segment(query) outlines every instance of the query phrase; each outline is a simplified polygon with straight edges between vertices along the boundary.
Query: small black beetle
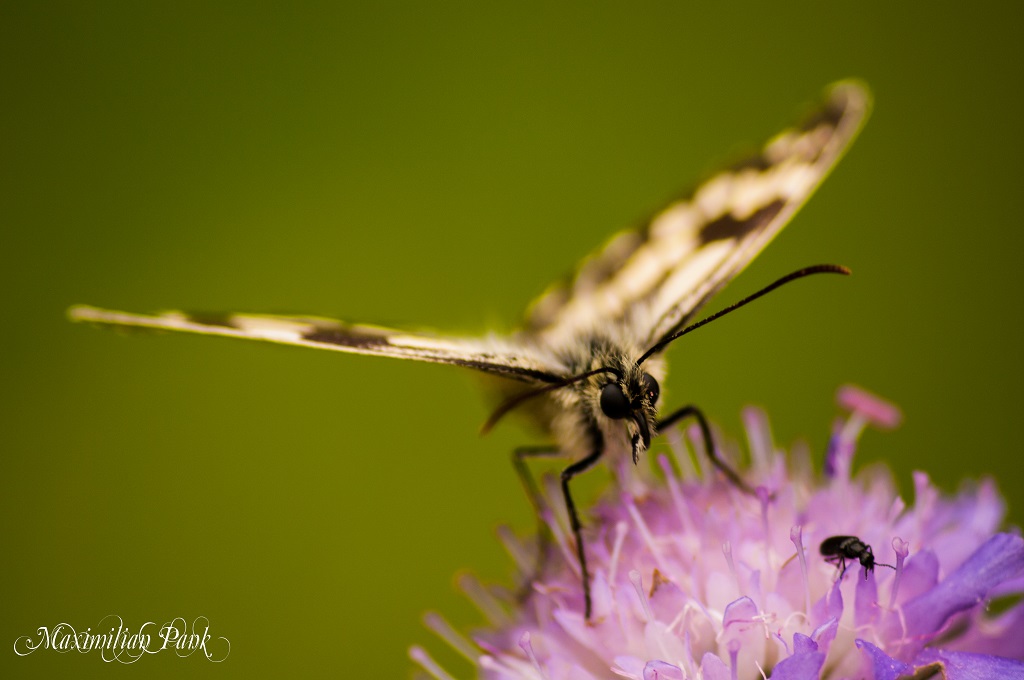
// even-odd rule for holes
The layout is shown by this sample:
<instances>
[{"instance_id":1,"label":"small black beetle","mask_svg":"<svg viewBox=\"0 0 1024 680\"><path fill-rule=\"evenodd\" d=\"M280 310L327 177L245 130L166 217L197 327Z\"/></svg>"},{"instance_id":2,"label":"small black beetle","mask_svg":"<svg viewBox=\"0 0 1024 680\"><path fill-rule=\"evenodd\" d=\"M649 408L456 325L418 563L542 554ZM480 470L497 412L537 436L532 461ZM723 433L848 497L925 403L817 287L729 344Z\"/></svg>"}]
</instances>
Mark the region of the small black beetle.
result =
<instances>
[{"instance_id":1,"label":"small black beetle","mask_svg":"<svg viewBox=\"0 0 1024 680\"><path fill-rule=\"evenodd\" d=\"M820 546L820 553L826 557L826 561L836 564L842 569L838 579L842 579L847 567L846 560L858 560L865 570L865 581L869 572L873 571L876 566L883 566L895 569L892 565L877 563L873 554L871 546L865 543L855 536L840 536L827 537Z\"/></svg>"}]
</instances>

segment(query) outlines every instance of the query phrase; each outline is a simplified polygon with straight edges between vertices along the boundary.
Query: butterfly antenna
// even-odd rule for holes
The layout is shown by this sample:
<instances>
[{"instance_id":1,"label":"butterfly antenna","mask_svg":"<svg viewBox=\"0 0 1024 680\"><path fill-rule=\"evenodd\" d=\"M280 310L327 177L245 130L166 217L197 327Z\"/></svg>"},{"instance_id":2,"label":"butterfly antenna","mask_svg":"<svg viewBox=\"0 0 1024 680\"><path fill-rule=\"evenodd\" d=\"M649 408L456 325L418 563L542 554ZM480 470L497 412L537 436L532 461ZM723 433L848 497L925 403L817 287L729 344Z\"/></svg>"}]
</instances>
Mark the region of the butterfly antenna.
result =
<instances>
[{"instance_id":1,"label":"butterfly antenna","mask_svg":"<svg viewBox=\"0 0 1024 680\"><path fill-rule=\"evenodd\" d=\"M675 340L751 302L792 281L816 274L829 273L847 275L851 275L851 270L841 265L824 264L809 267L796 271L779 279L758 291L727 307L679 331L671 333L664 337L642 355L636 362L638 366L653 355L661 351L669 344Z\"/></svg>"},{"instance_id":2,"label":"butterfly antenna","mask_svg":"<svg viewBox=\"0 0 1024 680\"><path fill-rule=\"evenodd\" d=\"M503 416L524 402L532 398L573 384L602 373L611 373L621 378L620 371L609 367L602 367L564 380L513 396L502 403L498 406L481 428L480 434L485 435L492 429Z\"/></svg>"}]
</instances>

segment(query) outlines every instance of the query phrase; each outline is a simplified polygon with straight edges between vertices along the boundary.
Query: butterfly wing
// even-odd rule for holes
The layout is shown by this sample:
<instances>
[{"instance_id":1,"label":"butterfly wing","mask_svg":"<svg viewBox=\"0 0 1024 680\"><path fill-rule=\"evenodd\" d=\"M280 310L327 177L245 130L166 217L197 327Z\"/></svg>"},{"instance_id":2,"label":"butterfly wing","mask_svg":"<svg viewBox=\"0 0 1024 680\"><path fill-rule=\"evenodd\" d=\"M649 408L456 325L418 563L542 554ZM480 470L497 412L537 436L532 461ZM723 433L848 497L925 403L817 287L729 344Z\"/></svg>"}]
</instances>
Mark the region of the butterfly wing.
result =
<instances>
[{"instance_id":1,"label":"butterfly wing","mask_svg":"<svg viewBox=\"0 0 1024 680\"><path fill-rule=\"evenodd\" d=\"M800 125L783 131L752 156L713 175L684 198L671 202L639 229L619 233L601 250L584 261L571 280L546 292L531 307L527 315L526 332L556 345L612 324L626 324L637 341L649 346L688 323L699 308L755 257L801 207L834 166L859 131L870 108L870 96L864 85L846 80L830 87L822 104Z\"/></svg>"},{"instance_id":2,"label":"butterfly wing","mask_svg":"<svg viewBox=\"0 0 1024 680\"><path fill-rule=\"evenodd\" d=\"M213 316L174 312L143 315L78 306L68 312L72 320L111 326L147 328L256 340L320 349L457 365L528 383L558 383L565 379L564 369L543 350L579 338L598 327L628 323L632 337L649 345L687 322L705 301L741 270L772 239L821 182L855 136L868 112L870 99L865 87L846 81L833 86L823 104L803 125L782 132L755 155L711 177L687 197L671 203L639 229L618 234L602 251L585 261L569 283L553 288L534 303L527 317L528 337L512 340L445 337L406 332L315 317L230 314Z\"/></svg>"},{"instance_id":3,"label":"butterfly wing","mask_svg":"<svg viewBox=\"0 0 1024 680\"><path fill-rule=\"evenodd\" d=\"M79 305L68 310L71 320L109 326L184 332L261 341L325 350L390 357L461 366L498 376L529 383L553 383L563 379L540 354L498 338L463 338L434 336L422 333L412 333L373 326L348 324L337 320L315 317L240 314L208 315L173 311L147 315L114 311Z\"/></svg>"}]
</instances>

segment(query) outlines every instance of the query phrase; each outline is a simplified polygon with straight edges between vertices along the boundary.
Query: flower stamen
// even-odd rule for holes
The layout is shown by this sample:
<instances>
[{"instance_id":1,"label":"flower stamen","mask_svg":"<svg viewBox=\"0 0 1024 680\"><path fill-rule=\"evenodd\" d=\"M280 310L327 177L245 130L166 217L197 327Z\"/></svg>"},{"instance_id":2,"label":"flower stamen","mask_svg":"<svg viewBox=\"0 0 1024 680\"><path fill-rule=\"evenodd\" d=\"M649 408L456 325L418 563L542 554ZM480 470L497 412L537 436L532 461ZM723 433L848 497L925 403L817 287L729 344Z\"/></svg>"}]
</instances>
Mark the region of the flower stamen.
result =
<instances>
[{"instance_id":1,"label":"flower stamen","mask_svg":"<svg viewBox=\"0 0 1024 680\"><path fill-rule=\"evenodd\" d=\"M538 660L532 646L530 633L527 631L522 634L519 641L519 645L526 654L542 680L547 680L547 674L545 673Z\"/></svg>"},{"instance_id":2,"label":"flower stamen","mask_svg":"<svg viewBox=\"0 0 1024 680\"><path fill-rule=\"evenodd\" d=\"M414 645L408 649L409 657L434 678L437 680L455 680L453 676L446 672L422 647Z\"/></svg>"},{"instance_id":3,"label":"flower stamen","mask_svg":"<svg viewBox=\"0 0 1024 680\"><path fill-rule=\"evenodd\" d=\"M475 662L480 650L452 627L446 619L436 612L426 612L423 617L423 622L425 626L448 644L453 649L471 662Z\"/></svg>"},{"instance_id":4,"label":"flower stamen","mask_svg":"<svg viewBox=\"0 0 1024 680\"><path fill-rule=\"evenodd\" d=\"M796 548L798 558L804 587L804 596L805 600L804 607L804 612L809 615L811 611L811 597L810 584L808 576L808 570L806 558L802 540L802 533L803 529L802 525L796 525L791 528L790 533L790 538Z\"/></svg>"},{"instance_id":5,"label":"flower stamen","mask_svg":"<svg viewBox=\"0 0 1024 680\"><path fill-rule=\"evenodd\" d=\"M636 570L631 570L628 575L641 606L644 616L645 622L650 622L656 620L650 606L648 599L644 591L641 574Z\"/></svg>"},{"instance_id":6,"label":"flower stamen","mask_svg":"<svg viewBox=\"0 0 1024 680\"><path fill-rule=\"evenodd\" d=\"M492 625L501 626L510 624L509 616L505 611L500 601L480 583L478 579L470 574L461 574L456 581L457 585L464 594L488 620Z\"/></svg>"},{"instance_id":7,"label":"flower stamen","mask_svg":"<svg viewBox=\"0 0 1024 680\"><path fill-rule=\"evenodd\" d=\"M896 536L892 541L892 546L896 554L896 574L890 592L890 596L888 606L890 610L894 609L903 572L905 560L909 554L909 543Z\"/></svg>"}]
</instances>

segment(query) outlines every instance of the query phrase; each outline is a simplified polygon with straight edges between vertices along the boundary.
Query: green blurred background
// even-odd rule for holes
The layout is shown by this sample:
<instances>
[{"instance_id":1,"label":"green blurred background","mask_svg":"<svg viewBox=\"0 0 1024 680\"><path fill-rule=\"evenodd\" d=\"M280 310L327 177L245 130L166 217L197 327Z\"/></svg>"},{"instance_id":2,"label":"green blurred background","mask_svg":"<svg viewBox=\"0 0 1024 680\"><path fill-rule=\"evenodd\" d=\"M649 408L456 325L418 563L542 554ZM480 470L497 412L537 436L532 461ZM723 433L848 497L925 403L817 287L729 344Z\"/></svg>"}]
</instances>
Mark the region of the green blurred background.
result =
<instances>
[{"instance_id":1,"label":"green blurred background","mask_svg":"<svg viewBox=\"0 0 1024 680\"><path fill-rule=\"evenodd\" d=\"M856 382L902 405L907 420L899 432L867 434L860 460L888 459L908 492L910 471L925 468L947 490L966 477L996 475L1018 524L1024 516L1021 467L1024 136L1024 23L1021 3L689 3L459 4L2 3L0 13L3 345L2 462L3 574L0 673L3 677L307 676L402 678L410 674L406 646L423 641L459 676L468 673L418 622L423 610L438 609L463 628L480 620L451 584L460 569L508 583L510 564L492 533L499 522L530 528L530 513L507 459L513 445L538 441L511 421L483 440L476 433L487 412L470 374L449 368L182 336L124 337L65 322L64 310L76 302L140 311L168 308L312 312L355 320L463 331L510 328L528 301L593 247L735 152L777 131L834 79L858 75L875 90L876 112L848 157L783 235L709 309L713 310L802 265L835 261L854 268L854 278L802 282L673 346L667 404L696 402L735 436L744 404L766 407L781 443L805 437L821 456L840 383ZM61 621L91 627L113 612L130 624L204 615L234 646L223 665L157 654L124 671L92 654L12 654L14 638Z\"/></svg>"}]
</instances>

